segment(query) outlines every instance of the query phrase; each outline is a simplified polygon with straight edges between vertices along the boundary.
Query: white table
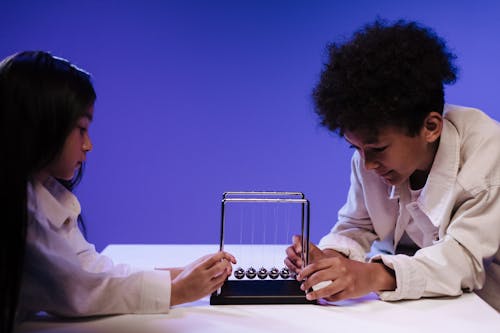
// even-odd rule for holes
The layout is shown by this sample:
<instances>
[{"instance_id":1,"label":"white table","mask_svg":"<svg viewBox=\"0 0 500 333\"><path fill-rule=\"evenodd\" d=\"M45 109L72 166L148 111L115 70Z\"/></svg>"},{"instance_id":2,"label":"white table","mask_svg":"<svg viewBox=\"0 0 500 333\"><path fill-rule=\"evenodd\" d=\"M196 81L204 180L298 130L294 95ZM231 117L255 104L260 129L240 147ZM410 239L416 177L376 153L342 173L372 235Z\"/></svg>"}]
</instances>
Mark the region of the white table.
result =
<instances>
[{"instance_id":1,"label":"white table","mask_svg":"<svg viewBox=\"0 0 500 333\"><path fill-rule=\"evenodd\" d=\"M469 332L500 332L500 314L473 293L469 293L459 297L448 297L411 301L385 302L378 300L374 293L359 299L324 305L238 305L210 306L208 297L198 301L174 307L168 314L152 315L125 315L75 320L49 320L24 323L20 328L19 332L146 332L178 333L189 332L217 333L266 332L278 333L285 332L309 333L316 332L381 332L385 333L392 332L404 333L413 332ZM117 262L122 262L145 268L182 266L202 255L219 250L217 245L110 245L102 252Z\"/></svg>"}]
</instances>

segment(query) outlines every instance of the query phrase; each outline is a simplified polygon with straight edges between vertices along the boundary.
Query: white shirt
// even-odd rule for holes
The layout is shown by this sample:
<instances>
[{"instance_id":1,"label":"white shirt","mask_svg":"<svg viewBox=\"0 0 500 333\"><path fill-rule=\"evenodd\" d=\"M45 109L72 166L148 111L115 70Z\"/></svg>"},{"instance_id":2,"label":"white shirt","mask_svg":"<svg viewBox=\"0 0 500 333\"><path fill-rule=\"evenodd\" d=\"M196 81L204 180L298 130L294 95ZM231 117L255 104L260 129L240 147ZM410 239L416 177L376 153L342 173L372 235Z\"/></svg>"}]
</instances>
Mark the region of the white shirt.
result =
<instances>
[{"instance_id":1,"label":"white shirt","mask_svg":"<svg viewBox=\"0 0 500 333\"><path fill-rule=\"evenodd\" d=\"M477 109L446 105L444 111L444 122L439 147L426 183L416 200L412 201L407 181L399 186L388 186L373 172L365 170L359 154L355 152L352 159L351 183L346 204L339 211L338 222L329 234L320 241L320 248L332 248L355 260L363 261L374 240L391 242L393 254L405 233L420 249L412 255L377 255L370 260L380 260L395 271L397 287L395 291L380 292L380 298L384 300L413 299L423 297L445 295L460 295L463 290L472 291L484 288L479 294L500 312L500 125Z\"/></svg>"},{"instance_id":2,"label":"white shirt","mask_svg":"<svg viewBox=\"0 0 500 333\"><path fill-rule=\"evenodd\" d=\"M80 213L80 205L76 197L53 178L49 178L43 185L38 182L28 185L28 216L27 239L24 273L19 309L20 319L30 313L42 311L65 316L82 316L127 313L165 313L169 311L171 282L169 271L139 271L127 265L114 265L111 259L96 252L94 246L85 240L77 225L77 218Z\"/></svg>"}]
</instances>

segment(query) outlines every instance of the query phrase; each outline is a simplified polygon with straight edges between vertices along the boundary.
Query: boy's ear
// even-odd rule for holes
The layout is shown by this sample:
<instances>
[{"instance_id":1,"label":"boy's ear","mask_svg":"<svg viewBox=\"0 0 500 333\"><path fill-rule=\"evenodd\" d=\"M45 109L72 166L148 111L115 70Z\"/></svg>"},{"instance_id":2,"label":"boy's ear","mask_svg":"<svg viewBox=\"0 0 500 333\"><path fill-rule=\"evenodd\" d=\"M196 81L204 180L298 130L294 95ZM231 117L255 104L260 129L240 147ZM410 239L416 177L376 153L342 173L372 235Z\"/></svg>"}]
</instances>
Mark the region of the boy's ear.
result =
<instances>
[{"instance_id":1,"label":"boy's ear","mask_svg":"<svg viewBox=\"0 0 500 333\"><path fill-rule=\"evenodd\" d=\"M434 142L440 137L442 130L443 124L443 120L442 115L437 112L432 111L428 114L424 121L424 125L422 130L425 138L428 143Z\"/></svg>"}]
</instances>

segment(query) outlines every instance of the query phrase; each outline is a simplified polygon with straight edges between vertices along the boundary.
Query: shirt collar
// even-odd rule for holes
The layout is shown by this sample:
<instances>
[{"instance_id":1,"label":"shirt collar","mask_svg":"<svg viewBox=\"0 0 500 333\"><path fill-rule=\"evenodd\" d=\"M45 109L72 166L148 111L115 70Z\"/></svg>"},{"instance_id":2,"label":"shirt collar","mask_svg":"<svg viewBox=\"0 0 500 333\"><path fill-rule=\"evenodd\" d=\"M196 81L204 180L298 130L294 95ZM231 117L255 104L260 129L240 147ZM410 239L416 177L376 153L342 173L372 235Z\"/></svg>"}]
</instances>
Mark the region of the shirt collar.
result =
<instances>
[{"instance_id":1,"label":"shirt collar","mask_svg":"<svg viewBox=\"0 0 500 333\"><path fill-rule=\"evenodd\" d=\"M417 201L421 210L427 215L434 226L439 226L441 222L452 195L452 189L456 181L459 167L460 155L459 135L455 126L445 117L443 117L443 127L438 148L428 177L425 185ZM397 186L389 186L389 199L400 199L402 189L408 186L407 181Z\"/></svg>"},{"instance_id":2,"label":"shirt collar","mask_svg":"<svg viewBox=\"0 0 500 333\"><path fill-rule=\"evenodd\" d=\"M80 203L74 194L68 190L55 179L50 176L46 181L42 183L35 181L33 185L33 189L35 196L38 210L40 210L54 227L60 228L67 219L74 220L80 215L81 209Z\"/></svg>"},{"instance_id":3,"label":"shirt collar","mask_svg":"<svg viewBox=\"0 0 500 333\"><path fill-rule=\"evenodd\" d=\"M452 190L457 178L459 168L460 156L459 134L455 126L448 120L444 116L443 121L443 128L438 149L426 183L418 200L420 208L430 219L434 226L439 226L452 198Z\"/></svg>"}]
</instances>

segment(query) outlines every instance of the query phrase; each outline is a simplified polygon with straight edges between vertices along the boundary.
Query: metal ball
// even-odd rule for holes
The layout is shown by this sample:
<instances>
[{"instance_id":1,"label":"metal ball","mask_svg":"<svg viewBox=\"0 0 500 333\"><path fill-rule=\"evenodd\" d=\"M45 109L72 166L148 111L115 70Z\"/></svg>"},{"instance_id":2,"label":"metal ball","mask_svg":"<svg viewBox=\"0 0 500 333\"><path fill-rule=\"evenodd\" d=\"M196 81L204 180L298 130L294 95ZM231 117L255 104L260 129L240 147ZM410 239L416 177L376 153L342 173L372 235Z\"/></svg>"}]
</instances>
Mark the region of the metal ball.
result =
<instances>
[{"instance_id":1,"label":"metal ball","mask_svg":"<svg viewBox=\"0 0 500 333\"><path fill-rule=\"evenodd\" d=\"M241 279L245 276L245 272L243 268L239 267L234 271L234 275L237 279Z\"/></svg>"},{"instance_id":2,"label":"metal ball","mask_svg":"<svg viewBox=\"0 0 500 333\"><path fill-rule=\"evenodd\" d=\"M282 268L282 270L280 272L280 276L284 279L288 279L290 277L290 273L289 269L285 267L286 268Z\"/></svg>"},{"instance_id":3,"label":"metal ball","mask_svg":"<svg viewBox=\"0 0 500 333\"><path fill-rule=\"evenodd\" d=\"M250 279L256 278L255 277L257 274L256 270L252 267L251 267L247 269L246 273L246 277Z\"/></svg>"},{"instance_id":4,"label":"metal ball","mask_svg":"<svg viewBox=\"0 0 500 333\"><path fill-rule=\"evenodd\" d=\"M280 274L279 270L275 267L273 267L269 272L269 274L268 274L271 279L274 279L278 278L279 274Z\"/></svg>"},{"instance_id":5,"label":"metal ball","mask_svg":"<svg viewBox=\"0 0 500 333\"><path fill-rule=\"evenodd\" d=\"M266 278L268 274L267 270L263 267L261 267L258 272L257 274L260 279L264 279Z\"/></svg>"}]
</instances>

